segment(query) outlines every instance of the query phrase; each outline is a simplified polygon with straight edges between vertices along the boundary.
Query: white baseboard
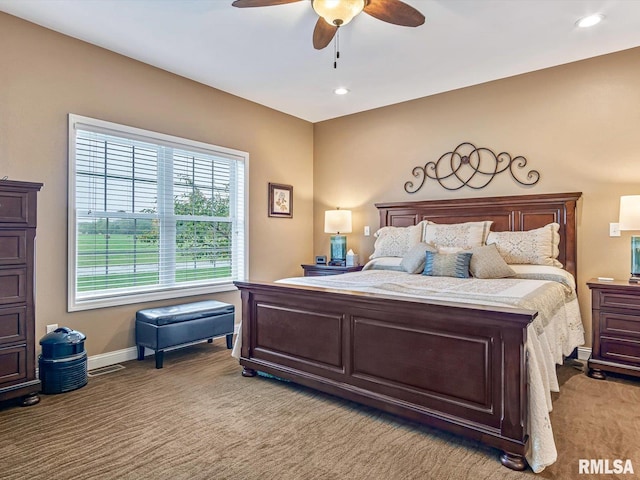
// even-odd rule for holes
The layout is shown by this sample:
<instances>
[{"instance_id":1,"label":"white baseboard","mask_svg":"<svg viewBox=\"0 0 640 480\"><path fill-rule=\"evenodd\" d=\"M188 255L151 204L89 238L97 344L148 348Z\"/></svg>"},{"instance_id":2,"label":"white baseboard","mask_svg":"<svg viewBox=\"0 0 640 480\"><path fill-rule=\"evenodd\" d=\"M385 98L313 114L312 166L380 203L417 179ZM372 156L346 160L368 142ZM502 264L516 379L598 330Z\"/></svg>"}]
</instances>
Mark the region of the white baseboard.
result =
<instances>
[{"instance_id":1,"label":"white baseboard","mask_svg":"<svg viewBox=\"0 0 640 480\"><path fill-rule=\"evenodd\" d=\"M587 347L578 347L578 359L581 360L588 360L591 354L591 348Z\"/></svg>"},{"instance_id":2,"label":"white baseboard","mask_svg":"<svg viewBox=\"0 0 640 480\"><path fill-rule=\"evenodd\" d=\"M123 362L136 359L137 357L137 347L131 347L129 348L87 357L87 370L91 370L117 364ZM39 379L39 368L36 368L36 375Z\"/></svg>"},{"instance_id":3,"label":"white baseboard","mask_svg":"<svg viewBox=\"0 0 640 480\"><path fill-rule=\"evenodd\" d=\"M133 346L128 348L107 353L89 356L86 369L91 370L137 359L137 347ZM169 351L175 349L184 347L190 345L206 342L206 340L201 340L203 341L194 342L166 349L165 351ZM145 349L145 356L153 354L153 351L149 349ZM239 325L235 325L233 333L238 334ZM215 337L219 339L223 337Z\"/></svg>"},{"instance_id":4,"label":"white baseboard","mask_svg":"<svg viewBox=\"0 0 640 480\"><path fill-rule=\"evenodd\" d=\"M124 349L88 357L87 369L90 370L117 364L123 362L137 359L137 346ZM203 340L201 341L188 343L178 346L165 349L164 351L169 351L187 346L205 342L208 340ZM145 348L145 357L154 354L153 350Z\"/></svg>"},{"instance_id":5,"label":"white baseboard","mask_svg":"<svg viewBox=\"0 0 640 480\"><path fill-rule=\"evenodd\" d=\"M108 366L136 359L137 357L137 348L135 347L128 348L107 353L89 356L88 359L87 369L91 370Z\"/></svg>"}]
</instances>

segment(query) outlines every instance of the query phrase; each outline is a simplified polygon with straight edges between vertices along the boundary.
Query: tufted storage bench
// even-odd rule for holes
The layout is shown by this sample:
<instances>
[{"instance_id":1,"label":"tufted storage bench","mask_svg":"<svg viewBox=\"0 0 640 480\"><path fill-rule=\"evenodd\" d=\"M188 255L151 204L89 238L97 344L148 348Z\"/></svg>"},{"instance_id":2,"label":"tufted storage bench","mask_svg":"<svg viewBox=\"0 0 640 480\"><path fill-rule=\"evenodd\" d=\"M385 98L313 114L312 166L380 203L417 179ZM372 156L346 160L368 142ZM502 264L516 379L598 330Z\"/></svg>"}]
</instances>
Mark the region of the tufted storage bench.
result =
<instances>
[{"instance_id":1,"label":"tufted storage bench","mask_svg":"<svg viewBox=\"0 0 640 480\"><path fill-rule=\"evenodd\" d=\"M138 356L138 360L143 360L145 347L155 351L155 358L156 368L160 369L163 365L164 350L170 348L206 339L211 343L214 337L226 335L227 348L231 349L234 330L234 306L221 302L211 300L165 307L141 310L136 312L135 334Z\"/></svg>"}]
</instances>

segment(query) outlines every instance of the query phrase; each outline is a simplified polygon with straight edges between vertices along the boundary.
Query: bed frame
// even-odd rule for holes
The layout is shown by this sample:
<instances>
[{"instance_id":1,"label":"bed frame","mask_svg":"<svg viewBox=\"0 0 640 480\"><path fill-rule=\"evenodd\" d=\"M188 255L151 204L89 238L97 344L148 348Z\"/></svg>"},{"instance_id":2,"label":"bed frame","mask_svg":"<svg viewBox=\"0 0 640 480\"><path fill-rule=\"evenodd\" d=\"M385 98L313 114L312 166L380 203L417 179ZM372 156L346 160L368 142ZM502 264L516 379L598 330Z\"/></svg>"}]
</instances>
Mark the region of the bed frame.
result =
<instances>
[{"instance_id":1,"label":"bed frame","mask_svg":"<svg viewBox=\"0 0 640 480\"><path fill-rule=\"evenodd\" d=\"M270 283L236 282L242 297L242 344L240 361L244 376L253 376L260 371L425 424L483 442L502 451L501 463L514 470L524 470L527 465L524 457L529 439L527 428L528 404L525 345L528 325L538 313L522 309L473 306L453 303L402 299L364 293ZM575 212L580 193L551 194L375 204L380 211L380 226L410 226L427 219L441 224L493 219L493 231L516 231L537 228L552 222L559 222L561 239L559 260L576 276L576 229Z\"/></svg>"}]
</instances>

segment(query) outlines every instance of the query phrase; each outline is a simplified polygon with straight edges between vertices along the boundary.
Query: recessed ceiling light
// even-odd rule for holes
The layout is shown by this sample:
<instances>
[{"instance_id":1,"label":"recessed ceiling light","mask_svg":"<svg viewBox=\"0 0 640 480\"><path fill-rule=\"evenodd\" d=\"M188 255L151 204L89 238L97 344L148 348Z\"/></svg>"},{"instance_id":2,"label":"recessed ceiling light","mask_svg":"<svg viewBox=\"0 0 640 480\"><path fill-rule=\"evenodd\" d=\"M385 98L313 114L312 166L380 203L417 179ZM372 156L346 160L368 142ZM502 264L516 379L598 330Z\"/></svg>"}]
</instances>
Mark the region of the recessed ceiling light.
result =
<instances>
[{"instance_id":1,"label":"recessed ceiling light","mask_svg":"<svg viewBox=\"0 0 640 480\"><path fill-rule=\"evenodd\" d=\"M595 25L599 23L604 19L604 15L598 13L584 17L580 19L576 22L576 25L581 28L587 28Z\"/></svg>"},{"instance_id":2,"label":"recessed ceiling light","mask_svg":"<svg viewBox=\"0 0 640 480\"><path fill-rule=\"evenodd\" d=\"M337 95L344 95L348 93L349 93L350 90L344 87L339 87L335 89L334 92Z\"/></svg>"}]
</instances>

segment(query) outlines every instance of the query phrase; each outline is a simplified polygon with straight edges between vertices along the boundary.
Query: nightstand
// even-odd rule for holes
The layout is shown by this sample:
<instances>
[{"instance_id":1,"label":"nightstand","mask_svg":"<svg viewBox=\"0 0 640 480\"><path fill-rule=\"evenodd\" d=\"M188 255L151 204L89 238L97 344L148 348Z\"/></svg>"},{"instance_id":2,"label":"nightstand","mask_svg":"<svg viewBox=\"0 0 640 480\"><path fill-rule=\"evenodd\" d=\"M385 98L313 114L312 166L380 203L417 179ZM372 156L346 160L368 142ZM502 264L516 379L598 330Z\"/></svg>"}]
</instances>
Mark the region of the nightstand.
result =
<instances>
[{"instance_id":1,"label":"nightstand","mask_svg":"<svg viewBox=\"0 0 640 480\"><path fill-rule=\"evenodd\" d=\"M303 264L302 267L304 271L304 276L320 276L335 275L352 272L356 272L362 270L363 265L353 266L333 266L318 264Z\"/></svg>"},{"instance_id":2,"label":"nightstand","mask_svg":"<svg viewBox=\"0 0 640 480\"><path fill-rule=\"evenodd\" d=\"M593 378L600 379L606 379L604 371L626 374L640 377L640 284L630 284L626 281L600 281L593 279L587 282L592 294L592 351L588 364L588 375Z\"/></svg>"}]
</instances>

